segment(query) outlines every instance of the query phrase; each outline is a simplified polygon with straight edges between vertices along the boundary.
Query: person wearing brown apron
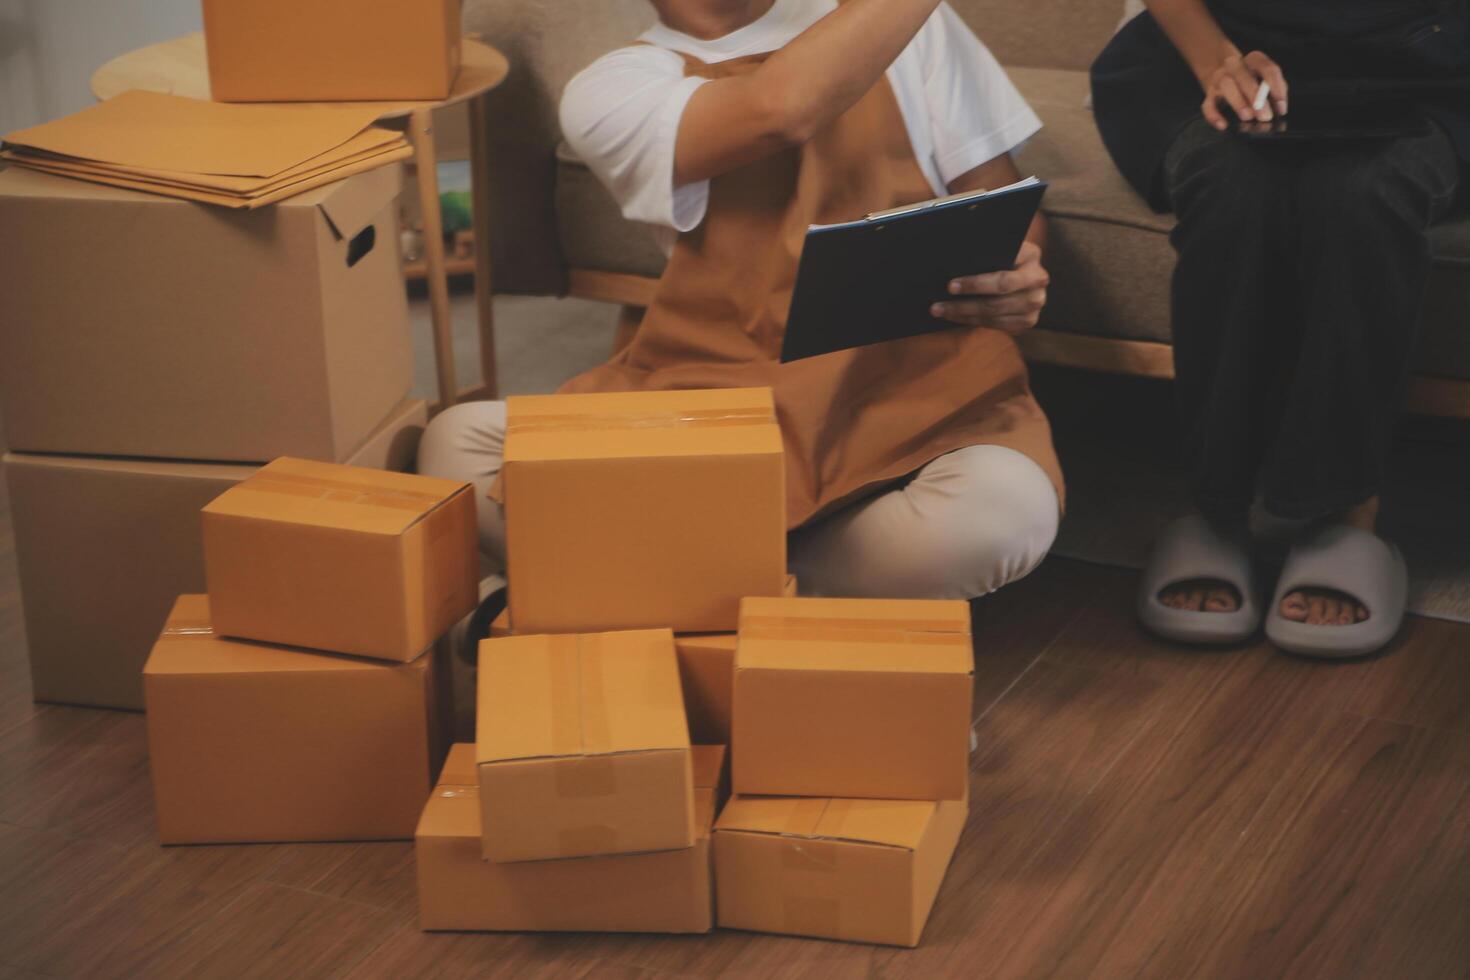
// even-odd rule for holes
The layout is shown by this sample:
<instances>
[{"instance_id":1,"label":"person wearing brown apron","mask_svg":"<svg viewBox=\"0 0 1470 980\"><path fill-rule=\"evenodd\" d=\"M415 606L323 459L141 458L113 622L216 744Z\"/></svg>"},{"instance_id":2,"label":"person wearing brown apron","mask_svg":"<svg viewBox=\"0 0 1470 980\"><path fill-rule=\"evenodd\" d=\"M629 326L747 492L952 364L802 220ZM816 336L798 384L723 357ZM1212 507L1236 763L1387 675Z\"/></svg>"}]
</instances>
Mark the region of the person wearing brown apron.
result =
<instances>
[{"instance_id":1,"label":"person wearing brown apron","mask_svg":"<svg viewBox=\"0 0 1470 980\"><path fill-rule=\"evenodd\" d=\"M1018 178L1008 152L1040 126L993 59L946 4L925 0L653 0L661 21L634 45L608 55L571 81L562 101L562 125L568 141L619 200L627 217L653 224L671 245L667 268L633 341L609 362L568 381L563 392L771 386L786 448L791 567L805 595L973 598L1025 575L1041 561L1055 536L1063 495L1062 472L1012 334L1033 326L1046 295L1039 218L1013 270L959 279L934 314L955 322L953 329L783 364L778 359L804 234L810 224L838 222L953 191L1000 186ZM499 470L505 416L503 402L451 407L430 425L420 452L420 471L469 480L487 491ZM504 539L499 503L481 493L481 532L487 554L500 558Z\"/></svg>"}]
</instances>

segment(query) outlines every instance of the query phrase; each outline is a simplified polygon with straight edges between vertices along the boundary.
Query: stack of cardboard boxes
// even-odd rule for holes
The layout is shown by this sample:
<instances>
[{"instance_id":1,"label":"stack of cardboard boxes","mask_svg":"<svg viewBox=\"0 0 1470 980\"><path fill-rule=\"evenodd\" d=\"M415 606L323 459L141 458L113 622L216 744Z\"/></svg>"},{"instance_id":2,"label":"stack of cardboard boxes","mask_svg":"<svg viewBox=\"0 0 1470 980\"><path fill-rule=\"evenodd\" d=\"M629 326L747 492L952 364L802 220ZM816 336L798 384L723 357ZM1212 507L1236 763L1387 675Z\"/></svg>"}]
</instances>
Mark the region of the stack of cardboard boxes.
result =
<instances>
[{"instance_id":1,"label":"stack of cardboard boxes","mask_svg":"<svg viewBox=\"0 0 1470 980\"><path fill-rule=\"evenodd\" d=\"M160 841L179 843L393 839L411 837L449 740L449 677L436 640L474 608L478 596L475 509L471 486L451 481L284 457L265 466L210 502L201 515L209 594L179 597L143 670L150 752Z\"/></svg>"},{"instance_id":2,"label":"stack of cardboard boxes","mask_svg":"<svg viewBox=\"0 0 1470 980\"><path fill-rule=\"evenodd\" d=\"M198 511L210 499L254 473L262 462L286 455L396 470L411 465L426 406L408 398L412 363L407 306L399 265L395 202L402 179L397 165L366 172L254 212L238 212L17 169L0 172L0 224L11 244L0 267L0 413L10 454L5 456L36 699L134 709L143 707L140 669L173 598L205 588Z\"/></svg>"},{"instance_id":3,"label":"stack of cardboard boxes","mask_svg":"<svg viewBox=\"0 0 1470 980\"><path fill-rule=\"evenodd\" d=\"M421 917L425 929L704 931L714 922L735 928L905 945L916 945L966 818L972 671L968 604L961 602L798 599L786 579L782 447L769 389L525 397L510 400L501 496L506 506L510 608L480 647L476 744L456 746L417 828ZM735 796L721 809L722 761L729 755Z\"/></svg>"}]
</instances>

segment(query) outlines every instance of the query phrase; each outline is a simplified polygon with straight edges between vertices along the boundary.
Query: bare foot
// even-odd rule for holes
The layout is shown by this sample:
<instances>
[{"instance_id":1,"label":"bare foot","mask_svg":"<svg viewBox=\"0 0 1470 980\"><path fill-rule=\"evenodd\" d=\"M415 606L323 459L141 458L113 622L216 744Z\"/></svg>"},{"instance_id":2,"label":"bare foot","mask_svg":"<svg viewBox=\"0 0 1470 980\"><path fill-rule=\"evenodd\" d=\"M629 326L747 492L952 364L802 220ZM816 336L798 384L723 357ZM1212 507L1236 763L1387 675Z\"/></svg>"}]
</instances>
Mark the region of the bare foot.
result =
<instances>
[{"instance_id":1,"label":"bare foot","mask_svg":"<svg viewBox=\"0 0 1470 980\"><path fill-rule=\"evenodd\" d=\"M1368 610L1353 597L1333 590L1307 588L1289 593L1281 601L1281 614L1286 619L1311 625L1350 625L1366 621L1369 617ZM1334 522L1369 531L1374 531L1380 501L1375 497L1339 516Z\"/></svg>"},{"instance_id":2,"label":"bare foot","mask_svg":"<svg viewBox=\"0 0 1470 980\"><path fill-rule=\"evenodd\" d=\"M1237 590L1226 582L1210 579L1195 579L1170 584L1159 592L1159 601L1166 607L1182 610L1227 613L1240 609L1241 599Z\"/></svg>"}]
</instances>

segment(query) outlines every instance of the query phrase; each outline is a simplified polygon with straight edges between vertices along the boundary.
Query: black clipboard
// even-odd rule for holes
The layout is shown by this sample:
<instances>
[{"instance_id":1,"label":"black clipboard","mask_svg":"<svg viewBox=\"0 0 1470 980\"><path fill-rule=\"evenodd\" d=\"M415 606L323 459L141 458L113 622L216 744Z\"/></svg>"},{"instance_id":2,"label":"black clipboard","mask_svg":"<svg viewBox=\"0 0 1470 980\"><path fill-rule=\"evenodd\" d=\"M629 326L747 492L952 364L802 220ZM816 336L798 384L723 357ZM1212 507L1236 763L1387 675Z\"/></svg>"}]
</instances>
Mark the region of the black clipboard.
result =
<instances>
[{"instance_id":1,"label":"black clipboard","mask_svg":"<svg viewBox=\"0 0 1470 980\"><path fill-rule=\"evenodd\" d=\"M806 234L780 357L783 363L831 352L960 327L930 315L931 304L951 298L946 287L952 278L1012 268L1048 184L1033 177L1003 188L954 195L870 215L857 221L811 227Z\"/></svg>"}]
</instances>

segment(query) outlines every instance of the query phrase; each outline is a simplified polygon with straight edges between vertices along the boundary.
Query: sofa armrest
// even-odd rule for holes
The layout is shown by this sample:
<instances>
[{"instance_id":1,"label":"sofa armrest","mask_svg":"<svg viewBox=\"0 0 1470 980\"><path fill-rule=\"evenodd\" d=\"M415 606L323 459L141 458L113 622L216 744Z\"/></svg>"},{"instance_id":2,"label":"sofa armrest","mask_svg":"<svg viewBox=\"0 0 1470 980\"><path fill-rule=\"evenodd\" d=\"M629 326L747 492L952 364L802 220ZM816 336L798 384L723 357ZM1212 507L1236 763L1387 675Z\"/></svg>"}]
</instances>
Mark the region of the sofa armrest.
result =
<instances>
[{"instance_id":1,"label":"sofa armrest","mask_svg":"<svg viewBox=\"0 0 1470 980\"><path fill-rule=\"evenodd\" d=\"M483 121L489 152L488 184L492 219L491 250L497 292L556 294L565 292L565 269L558 240L555 207L555 149L561 138L558 120L558 104L566 81L598 56L632 40L654 20L651 6L644 0L464 0L463 29L499 49L511 62L506 81L484 99Z\"/></svg>"}]
</instances>

